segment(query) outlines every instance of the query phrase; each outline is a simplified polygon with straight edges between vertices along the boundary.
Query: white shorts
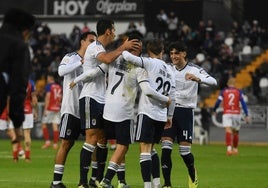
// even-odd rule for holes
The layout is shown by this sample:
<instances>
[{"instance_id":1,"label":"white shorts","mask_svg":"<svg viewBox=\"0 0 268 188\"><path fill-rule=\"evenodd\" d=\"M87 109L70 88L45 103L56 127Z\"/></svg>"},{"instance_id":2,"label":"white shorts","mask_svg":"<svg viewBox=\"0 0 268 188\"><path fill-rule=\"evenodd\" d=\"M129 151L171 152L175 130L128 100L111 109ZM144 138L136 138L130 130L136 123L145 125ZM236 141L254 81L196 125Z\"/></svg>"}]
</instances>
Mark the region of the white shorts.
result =
<instances>
[{"instance_id":1,"label":"white shorts","mask_svg":"<svg viewBox=\"0 0 268 188\"><path fill-rule=\"evenodd\" d=\"M32 129L34 125L34 119L33 114L25 114L25 119L22 126L23 129Z\"/></svg>"},{"instance_id":2,"label":"white shorts","mask_svg":"<svg viewBox=\"0 0 268 188\"><path fill-rule=\"evenodd\" d=\"M14 126L12 121L10 120L8 123L8 129L14 129Z\"/></svg>"},{"instance_id":3,"label":"white shorts","mask_svg":"<svg viewBox=\"0 0 268 188\"><path fill-rule=\"evenodd\" d=\"M43 116L42 119L42 123L50 124L51 123L60 124L61 119L60 116L60 112L48 111L47 112L46 116Z\"/></svg>"},{"instance_id":4,"label":"white shorts","mask_svg":"<svg viewBox=\"0 0 268 188\"><path fill-rule=\"evenodd\" d=\"M14 126L12 121L0 120L0 130L14 129Z\"/></svg>"},{"instance_id":5,"label":"white shorts","mask_svg":"<svg viewBox=\"0 0 268 188\"><path fill-rule=\"evenodd\" d=\"M0 119L0 130L3 131L7 129L8 129L8 121Z\"/></svg>"},{"instance_id":6,"label":"white shorts","mask_svg":"<svg viewBox=\"0 0 268 188\"><path fill-rule=\"evenodd\" d=\"M241 115L239 114L223 114L222 120L223 126L224 127L231 127L236 130L239 130L241 125Z\"/></svg>"},{"instance_id":7,"label":"white shorts","mask_svg":"<svg viewBox=\"0 0 268 188\"><path fill-rule=\"evenodd\" d=\"M22 129L32 129L34 125L34 121L33 114L25 114L25 119L22 125ZM12 121L11 120L8 124L8 128L10 129L14 129L14 126Z\"/></svg>"}]
</instances>

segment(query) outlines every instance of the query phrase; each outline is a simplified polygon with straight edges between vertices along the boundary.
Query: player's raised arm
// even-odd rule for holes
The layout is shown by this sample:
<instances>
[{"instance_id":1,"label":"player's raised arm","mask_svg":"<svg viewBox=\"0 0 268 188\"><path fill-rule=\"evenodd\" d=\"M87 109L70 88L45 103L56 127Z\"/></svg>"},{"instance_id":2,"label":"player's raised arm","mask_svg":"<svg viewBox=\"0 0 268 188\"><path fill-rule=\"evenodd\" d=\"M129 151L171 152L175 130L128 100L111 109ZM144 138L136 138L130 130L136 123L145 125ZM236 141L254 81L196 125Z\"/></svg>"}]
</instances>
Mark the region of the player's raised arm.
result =
<instances>
[{"instance_id":1,"label":"player's raised arm","mask_svg":"<svg viewBox=\"0 0 268 188\"><path fill-rule=\"evenodd\" d=\"M216 79L211 76L202 68L200 68L198 74L193 74L187 73L186 75L186 79L195 81L199 83L211 86L216 86L217 84L217 83Z\"/></svg>"},{"instance_id":2,"label":"player's raised arm","mask_svg":"<svg viewBox=\"0 0 268 188\"><path fill-rule=\"evenodd\" d=\"M140 68L144 68L144 59L143 61L142 57L138 56L136 56L127 51L123 51L122 54L122 55L125 60L130 62L136 65L137 66L142 67Z\"/></svg>"},{"instance_id":3,"label":"player's raised arm","mask_svg":"<svg viewBox=\"0 0 268 188\"><path fill-rule=\"evenodd\" d=\"M126 40L123 44L113 51L100 53L97 57L98 60L106 64L108 64L114 61L115 61L115 59L121 55L124 50L129 50L137 48L139 48L140 44L138 40L134 39L132 40Z\"/></svg>"},{"instance_id":4,"label":"player's raised arm","mask_svg":"<svg viewBox=\"0 0 268 188\"><path fill-rule=\"evenodd\" d=\"M88 70L77 77L69 84L71 90L77 83L82 81L83 82L88 81L93 78L96 77L100 76L101 75L106 73L108 69L108 65L104 64L101 64L101 65L97 67L94 69L92 69Z\"/></svg>"}]
</instances>

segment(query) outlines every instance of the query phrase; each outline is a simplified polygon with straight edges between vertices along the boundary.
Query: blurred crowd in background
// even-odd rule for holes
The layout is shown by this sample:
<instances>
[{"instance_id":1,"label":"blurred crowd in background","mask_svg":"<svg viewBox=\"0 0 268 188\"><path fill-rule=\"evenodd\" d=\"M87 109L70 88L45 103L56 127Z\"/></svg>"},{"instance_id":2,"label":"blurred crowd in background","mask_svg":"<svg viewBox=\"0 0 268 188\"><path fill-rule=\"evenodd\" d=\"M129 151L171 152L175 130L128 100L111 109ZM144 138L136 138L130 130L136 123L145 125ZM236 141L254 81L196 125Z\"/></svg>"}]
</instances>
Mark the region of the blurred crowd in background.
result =
<instances>
[{"instance_id":1,"label":"blurred crowd in background","mask_svg":"<svg viewBox=\"0 0 268 188\"><path fill-rule=\"evenodd\" d=\"M131 32L138 32L143 36L144 42L152 38L160 38L165 41L166 47L168 47L169 43L178 40L183 40L188 46L188 56L189 60L204 68L207 72L217 79L219 84L217 89L222 89L226 84L228 78L235 75L241 68L251 61L258 55L265 51L267 47L267 32L257 20L245 21L242 25L237 22L233 21L232 27L224 31L217 30L212 20L200 20L198 25L189 25L183 20L176 16L175 12L165 12L165 10L160 10L153 21L157 24L158 31L150 31L150 29L145 27L144 21L130 22L128 27L125 33L117 33L118 35L115 45L122 40L126 33ZM95 28L88 28L86 21L83 27L74 26L69 36L64 33L52 33L49 25L45 23L41 23L35 28L32 39L30 41L30 45L32 49L32 72L31 77L36 83L36 89L38 101L42 102L44 99L46 79L45 78L48 73L57 73L58 66L63 56L68 52L78 49L79 43L79 37L81 33L92 30L95 31ZM258 90L260 78L268 78L268 58L256 71L252 73L252 77L253 83L252 87ZM164 60L169 61L167 53ZM146 48L143 54L146 57ZM61 82L60 77L57 81Z\"/></svg>"}]
</instances>

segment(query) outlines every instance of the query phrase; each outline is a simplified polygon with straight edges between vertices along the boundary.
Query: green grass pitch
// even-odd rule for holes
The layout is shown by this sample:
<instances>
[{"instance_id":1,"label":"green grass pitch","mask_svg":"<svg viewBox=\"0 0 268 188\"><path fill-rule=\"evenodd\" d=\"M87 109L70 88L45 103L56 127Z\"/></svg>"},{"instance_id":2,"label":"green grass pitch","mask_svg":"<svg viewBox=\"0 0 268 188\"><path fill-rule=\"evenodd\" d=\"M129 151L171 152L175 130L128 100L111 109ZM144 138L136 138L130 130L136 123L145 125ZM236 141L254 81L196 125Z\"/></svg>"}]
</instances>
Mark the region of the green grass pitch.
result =
<instances>
[{"instance_id":1,"label":"green grass pitch","mask_svg":"<svg viewBox=\"0 0 268 188\"><path fill-rule=\"evenodd\" d=\"M198 173L199 181L199 188L268 188L268 146L245 145L241 145L239 149L239 156L225 156L225 147L223 143L221 144L200 145L194 144L192 147L192 151L195 157L195 162ZM56 151L51 148L46 150L41 149L42 141L38 140L33 140L32 149L32 163L27 163L22 159L17 163L13 163L11 155L11 145L9 140L1 140L0 141L0 188L49 188L53 175L54 159ZM140 171L139 160L139 148L138 144L132 144L126 158L126 179L131 188L142 188L143 184ZM68 188L76 188L79 180L79 160L80 150L83 142L78 140L70 152L65 167L65 172L63 177L63 181ZM178 145L175 144L172 155L173 161L172 178L173 188L187 188L188 177L187 170L178 153ZM156 145L157 152L161 154L160 146ZM115 177L113 183L116 186L117 177ZM113 152L109 150L109 156ZM90 170L89 177L92 174ZM163 179L161 178L161 184Z\"/></svg>"}]
</instances>

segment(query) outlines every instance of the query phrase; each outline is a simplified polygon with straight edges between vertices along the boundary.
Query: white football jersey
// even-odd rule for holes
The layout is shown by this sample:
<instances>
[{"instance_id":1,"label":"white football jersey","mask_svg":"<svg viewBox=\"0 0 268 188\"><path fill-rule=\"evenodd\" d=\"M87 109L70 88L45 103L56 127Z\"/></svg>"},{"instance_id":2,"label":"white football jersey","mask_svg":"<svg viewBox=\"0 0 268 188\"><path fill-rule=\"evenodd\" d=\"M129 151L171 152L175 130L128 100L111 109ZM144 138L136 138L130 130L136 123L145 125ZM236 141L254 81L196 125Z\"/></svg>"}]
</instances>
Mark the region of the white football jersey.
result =
<instances>
[{"instance_id":1,"label":"white football jersey","mask_svg":"<svg viewBox=\"0 0 268 188\"><path fill-rule=\"evenodd\" d=\"M144 81L148 81L148 76L145 70L125 61L120 55L116 60L116 61L109 65L108 80L108 85L107 89L103 117L108 120L114 122L119 122L130 119L134 119L134 109L135 101L137 94L139 83Z\"/></svg>"},{"instance_id":2,"label":"white football jersey","mask_svg":"<svg viewBox=\"0 0 268 188\"><path fill-rule=\"evenodd\" d=\"M209 85L216 85L217 81L212 77L202 68L190 62L188 62L186 66L182 69L180 70L176 69L175 72L176 87L176 91L175 95L176 105L179 106L187 108L196 108L197 104L198 88L198 82L190 80L186 80L185 77L186 73L188 73L192 74L201 79L201 83Z\"/></svg>"},{"instance_id":3,"label":"white football jersey","mask_svg":"<svg viewBox=\"0 0 268 188\"><path fill-rule=\"evenodd\" d=\"M101 75L93 78L89 81L83 83L83 88L80 95L80 98L87 97L85 96L90 97L97 101L98 102L104 104L105 102L105 94L106 88L105 73ZM83 71L85 72L91 69L96 69L99 65L103 64L97 58L98 54L106 51L102 44L98 41L95 41L88 46L84 56Z\"/></svg>"},{"instance_id":4,"label":"white football jersey","mask_svg":"<svg viewBox=\"0 0 268 188\"><path fill-rule=\"evenodd\" d=\"M82 59L80 55L76 52L71 52L73 53L66 54L63 58L58 68L58 74L63 77L63 95L61 107L61 117L64 113L68 113L73 115L76 117L80 118L79 107L79 96L82 89L82 83L78 83L76 87L72 88L74 89L72 91L69 87L69 85L74 79L74 78L78 76L83 72L81 60Z\"/></svg>"},{"instance_id":5,"label":"white football jersey","mask_svg":"<svg viewBox=\"0 0 268 188\"><path fill-rule=\"evenodd\" d=\"M150 84L155 90L164 95L169 95L172 89L175 89L175 78L173 72L170 67L169 65L168 65L162 60L155 58L146 57L142 57L143 64L145 69L148 73ZM167 108L163 108L163 105L159 103L160 102L156 100L148 97L142 92L140 97L138 110L138 114L145 114L151 118L158 121L167 121Z\"/></svg>"}]
</instances>

